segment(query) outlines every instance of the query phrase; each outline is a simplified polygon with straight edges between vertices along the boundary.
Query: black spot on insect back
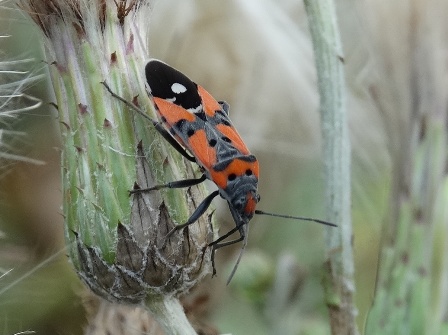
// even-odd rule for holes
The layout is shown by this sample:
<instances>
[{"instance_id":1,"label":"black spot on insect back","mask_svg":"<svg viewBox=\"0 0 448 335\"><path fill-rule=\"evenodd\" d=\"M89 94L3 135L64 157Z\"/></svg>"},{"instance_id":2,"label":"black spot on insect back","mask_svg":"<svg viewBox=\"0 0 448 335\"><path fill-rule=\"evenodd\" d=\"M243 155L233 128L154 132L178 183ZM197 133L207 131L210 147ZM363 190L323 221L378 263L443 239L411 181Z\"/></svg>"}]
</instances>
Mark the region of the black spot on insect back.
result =
<instances>
[{"instance_id":1,"label":"black spot on insect back","mask_svg":"<svg viewBox=\"0 0 448 335\"><path fill-rule=\"evenodd\" d=\"M185 126L187 123L188 122L184 119L180 119L180 120L176 122L175 126L177 130L181 132L183 131Z\"/></svg>"},{"instance_id":2,"label":"black spot on insect back","mask_svg":"<svg viewBox=\"0 0 448 335\"><path fill-rule=\"evenodd\" d=\"M207 120L205 113L203 110L201 110L195 113L196 117L197 117L206 122Z\"/></svg>"},{"instance_id":3,"label":"black spot on insect back","mask_svg":"<svg viewBox=\"0 0 448 335\"><path fill-rule=\"evenodd\" d=\"M193 128L189 128L187 131L187 136L190 137L194 135L195 131Z\"/></svg>"}]
</instances>

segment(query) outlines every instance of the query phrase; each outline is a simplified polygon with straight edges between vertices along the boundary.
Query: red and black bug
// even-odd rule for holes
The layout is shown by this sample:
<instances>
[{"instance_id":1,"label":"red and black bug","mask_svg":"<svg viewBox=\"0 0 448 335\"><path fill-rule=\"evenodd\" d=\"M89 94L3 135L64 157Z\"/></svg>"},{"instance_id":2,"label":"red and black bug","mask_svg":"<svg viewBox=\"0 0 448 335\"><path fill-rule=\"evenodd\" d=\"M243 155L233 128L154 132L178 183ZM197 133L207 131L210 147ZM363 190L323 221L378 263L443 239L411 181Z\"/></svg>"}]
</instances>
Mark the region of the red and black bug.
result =
<instances>
[{"instance_id":1,"label":"red and black bug","mask_svg":"<svg viewBox=\"0 0 448 335\"><path fill-rule=\"evenodd\" d=\"M241 251L228 281L233 277L247 243L249 222L255 214L267 215L286 218L312 221L331 226L336 226L331 223L317 219L267 213L255 208L260 199L258 192L259 165L255 156L251 154L233 125L229 117L229 105L223 101L217 101L204 89L179 71L160 61L153 59L148 62L145 69L148 93L162 122L155 121L131 104L116 95L105 85L109 92L136 110L151 122L163 137L178 151L187 159L198 164L203 174L200 178L175 181L136 191L143 192L157 190L163 188L182 188L196 185L208 179L215 183L218 189L204 199L185 223L178 225L167 235L167 239L177 230L182 229L195 222L203 215L215 197L219 195L226 200L235 224L234 228L208 245L213 248L212 256L217 249L242 241ZM239 232L239 237L233 240L225 241L230 235ZM217 273L213 265L213 274Z\"/></svg>"}]
</instances>

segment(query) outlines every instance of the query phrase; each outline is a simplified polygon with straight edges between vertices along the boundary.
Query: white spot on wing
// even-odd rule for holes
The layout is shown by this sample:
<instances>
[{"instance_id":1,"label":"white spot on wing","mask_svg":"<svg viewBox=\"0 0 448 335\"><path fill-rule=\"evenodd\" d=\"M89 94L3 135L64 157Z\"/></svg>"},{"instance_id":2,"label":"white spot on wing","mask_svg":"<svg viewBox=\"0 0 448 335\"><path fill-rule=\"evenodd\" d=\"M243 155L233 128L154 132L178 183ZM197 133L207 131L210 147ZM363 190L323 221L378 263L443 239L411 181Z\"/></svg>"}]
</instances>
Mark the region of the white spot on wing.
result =
<instances>
[{"instance_id":1,"label":"white spot on wing","mask_svg":"<svg viewBox=\"0 0 448 335\"><path fill-rule=\"evenodd\" d=\"M171 89L173 93L178 94L186 92L186 90L187 90L185 86L179 83L175 83L171 85Z\"/></svg>"},{"instance_id":2,"label":"white spot on wing","mask_svg":"<svg viewBox=\"0 0 448 335\"><path fill-rule=\"evenodd\" d=\"M187 109L189 112L195 114L195 113L199 113L203 110L202 105L201 103L200 105L195 108L191 108Z\"/></svg>"}]
</instances>

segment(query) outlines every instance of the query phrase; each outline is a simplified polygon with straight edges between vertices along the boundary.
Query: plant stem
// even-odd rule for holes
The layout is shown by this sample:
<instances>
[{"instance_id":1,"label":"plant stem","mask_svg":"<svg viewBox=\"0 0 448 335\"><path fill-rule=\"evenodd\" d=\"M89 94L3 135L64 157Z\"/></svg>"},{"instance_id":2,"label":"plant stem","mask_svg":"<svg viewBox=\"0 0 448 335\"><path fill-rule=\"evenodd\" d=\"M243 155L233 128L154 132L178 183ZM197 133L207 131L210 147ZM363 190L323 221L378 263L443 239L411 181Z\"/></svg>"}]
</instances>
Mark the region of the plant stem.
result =
<instances>
[{"instance_id":1,"label":"plant stem","mask_svg":"<svg viewBox=\"0 0 448 335\"><path fill-rule=\"evenodd\" d=\"M356 309L353 303L353 297L355 286L353 277L354 273L351 216L350 146L346 110L345 80L343 70L343 56L340 38L336 20L336 13L333 1L329 0L305 0L305 7L307 12L310 30L313 42L320 98L321 123L323 139L323 150L325 166L326 199L327 219L339 225L339 229L326 228L326 241L327 257L326 276L328 280L324 282L326 298L330 314L332 334L358 334L355 321Z\"/></svg>"},{"instance_id":2,"label":"plant stem","mask_svg":"<svg viewBox=\"0 0 448 335\"><path fill-rule=\"evenodd\" d=\"M167 335L195 335L197 334L189 322L186 316L182 306L177 298L165 296L160 299L160 297L150 297L147 299L146 306L164 329Z\"/></svg>"},{"instance_id":3,"label":"plant stem","mask_svg":"<svg viewBox=\"0 0 448 335\"><path fill-rule=\"evenodd\" d=\"M177 234L162 248L166 235L176 223L185 222L204 195L206 186L200 185L184 190L174 189L128 195L134 184L142 188L196 176L199 172L167 143L154 128L108 93L101 82L106 81L116 93L128 100L139 95L139 106L151 117L155 117L155 111L145 91L144 68L148 56L146 49L148 19L151 8L149 0L118 1L110 0L21 0L21 8L30 15L45 35L47 58L56 99L61 135L63 211L65 222L68 253L78 274L93 292L109 301L144 306L154 314L169 334L195 334L176 297L186 292L210 271L210 249L203 250L211 240L209 216L205 215L185 234Z\"/></svg>"}]
</instances>

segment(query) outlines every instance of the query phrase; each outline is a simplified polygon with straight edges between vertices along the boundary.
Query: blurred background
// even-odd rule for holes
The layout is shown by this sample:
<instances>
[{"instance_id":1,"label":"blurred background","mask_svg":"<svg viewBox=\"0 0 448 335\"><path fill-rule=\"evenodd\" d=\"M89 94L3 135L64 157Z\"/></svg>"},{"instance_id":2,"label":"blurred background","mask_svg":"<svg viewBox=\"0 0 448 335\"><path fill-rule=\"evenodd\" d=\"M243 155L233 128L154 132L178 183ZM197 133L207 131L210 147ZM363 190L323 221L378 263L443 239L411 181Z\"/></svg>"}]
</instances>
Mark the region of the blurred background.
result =
<instances>
[{"instance_id":1,"label":"blurred background","mask_svg":"<svg viewBox=\"0 0 448 335\"><path fill-rule=\"evenodd\" d=\"M213 96L230 104L230 117L248 146L261 162L260 209L278 213L323 218L323 184L318 99L312 47L302 2L290 0L166 0L154 2L153 15L150 19L150 57L158 58L177 68L208 90ZM352 145L352 198L356 276L356 301L359 329L363 330L374 294L383 225L387 225L393 198L394 162L406 149L406 133L418 102L430 100L440 113L446 113L448 22L445 18L448 4L441 0L423 0L363 1L336 1L343 44L348 92L348 108ZM61 207L58 128L43 53L42 38L33 24L8 1L0 2L0 68L18 72L0 75L1 96L8 90L7 84L15 80L24 81L21 90L42 100L41 107L14 114L0 113L0 332L7 334L29 330L42 334L81 334L87 322L83 299L87 295L65 256ZM222 333L245 334L330 334L328 318L321 288L323 254L323 227L312 223L257 217L251 220L249 246L232 284L226 287L225 282L234 262L239 246L219 250L218 278L208 279L198 291L203 293L197 317ZM218 199L215 203L222 233L234 225L225 202ZM10 109L33 104L22 97L14 102Z\"/></svg>"}]
</instances>

